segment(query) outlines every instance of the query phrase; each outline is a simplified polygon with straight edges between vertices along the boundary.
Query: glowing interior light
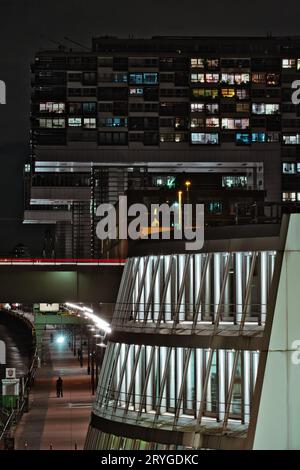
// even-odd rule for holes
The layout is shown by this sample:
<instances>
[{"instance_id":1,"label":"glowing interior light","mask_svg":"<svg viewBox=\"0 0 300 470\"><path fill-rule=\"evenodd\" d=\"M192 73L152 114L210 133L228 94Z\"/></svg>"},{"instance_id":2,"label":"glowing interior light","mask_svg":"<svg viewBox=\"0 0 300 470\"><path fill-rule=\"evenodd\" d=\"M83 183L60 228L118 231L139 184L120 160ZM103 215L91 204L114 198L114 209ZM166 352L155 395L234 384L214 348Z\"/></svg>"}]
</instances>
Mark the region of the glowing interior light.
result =
<instances>
[{"instance_id":1,"label":"glowing interior light","mask_svg":"<svg viewBox=\"0 0 300 470\"><path fill-rule=\"evenodd\" d=\"M65 340L65 337L61 335L56 338L56 342L59 344L63 344Z\"/></svg>"},{"instance_id":2,"label":"glowing interior light","mask_svg":"<svg viewBox=\"0 0 300 470\"><path fill-rule=\"evenodd\" d=\"M86 318L88 318L93 321L93 322L97 328L107 333L111 333L111 329L109 323L108 323L99 317L95 314L94 314L92 309L87 307L83 307L73 303L69 302L65 303L65 305L70 308L84 312L85 319Z\"/></svg>"}]
</instances>

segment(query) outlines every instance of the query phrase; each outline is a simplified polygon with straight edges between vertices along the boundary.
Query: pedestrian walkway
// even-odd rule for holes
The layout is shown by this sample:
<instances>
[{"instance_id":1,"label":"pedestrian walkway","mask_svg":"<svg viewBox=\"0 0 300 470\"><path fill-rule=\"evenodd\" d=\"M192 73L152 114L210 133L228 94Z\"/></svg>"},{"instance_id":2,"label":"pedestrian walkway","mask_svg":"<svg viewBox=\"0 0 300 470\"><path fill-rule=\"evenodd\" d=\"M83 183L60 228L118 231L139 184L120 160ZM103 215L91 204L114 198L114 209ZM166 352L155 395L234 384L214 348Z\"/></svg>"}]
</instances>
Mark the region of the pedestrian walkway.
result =
<instances>
[{"instance_id":1,"label":"pedestrian walkway","mask_svg":"<svg viewBox=\"0 0 300 470\"><path fill-rule=\"evenodd\" d=\"M55 343L50 343L49 334L43 338L43 360L42 367L37 370L34 386L30 394L30 408L29 413L25 413L16 430L15 437L15 449L20 450L47 450L51 449L56 450L82 450L83 448L89 422L93 397L91 393L90 377L87 373L87 353L84 353L83 367L80 367L78 359L69 348L67 344L59 345ZM59 375L63 380L63 397L57 398L56 391L56 381Z\"/></svg>"}]
</instances>

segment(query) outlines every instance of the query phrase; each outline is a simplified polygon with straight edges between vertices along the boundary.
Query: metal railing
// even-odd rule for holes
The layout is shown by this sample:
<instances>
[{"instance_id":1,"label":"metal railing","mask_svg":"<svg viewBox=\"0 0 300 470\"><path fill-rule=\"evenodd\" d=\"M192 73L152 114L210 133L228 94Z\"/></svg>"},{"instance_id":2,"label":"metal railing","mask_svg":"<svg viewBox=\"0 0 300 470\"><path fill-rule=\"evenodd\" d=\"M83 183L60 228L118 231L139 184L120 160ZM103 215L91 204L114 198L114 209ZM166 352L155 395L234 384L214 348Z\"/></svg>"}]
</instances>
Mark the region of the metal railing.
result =
<instances>
[{"instance_id":1,"label":"metal railing","mask_svg":"<svg viewBox=\"0 0 300 470\"><path fill-rule=\"evenodd\" d=\"M19 396L18 403L18 407L13 409L9 415L5 423L0 435L0 449L5 449L5 439L12 436L15 427L19 422L26 408L28 409L29 393L33 385L38 364L37 348L36 348L30 367L27 374Z\"/></svg>"}]
</instances>

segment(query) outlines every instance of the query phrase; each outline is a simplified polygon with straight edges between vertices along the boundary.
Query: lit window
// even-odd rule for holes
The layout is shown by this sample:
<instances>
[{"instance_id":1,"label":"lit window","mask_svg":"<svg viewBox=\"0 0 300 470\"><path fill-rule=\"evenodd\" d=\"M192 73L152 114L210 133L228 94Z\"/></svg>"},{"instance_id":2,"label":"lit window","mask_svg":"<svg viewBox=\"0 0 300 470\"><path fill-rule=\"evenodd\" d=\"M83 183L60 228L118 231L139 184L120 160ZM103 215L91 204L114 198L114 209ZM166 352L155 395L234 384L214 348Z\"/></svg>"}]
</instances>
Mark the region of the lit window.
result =
<instances>
[{"instance_id":1,"label":"lit window","mask_svg":"<svg viewBox=\"0 0 300 470\"><path fill-rule=\"evenodd\" d=\"M300 59L297 59L297 70L300 70Z\"/></svg>"},{"instance_id":2,"label":"lit window","mask_svg":"<svg viewBox=\"0 0 300 470\"><path fill-rule=\"evenodd\" d=\"M203 73L192 73L191 76L191 83L204 83L205 81L204 77L205 77Z\"/></svg>"},{"instance_id":3,"label":"lit window","mask_svg":"<svg viewBox=\"0 0 300 470\"><path fill-rule=\"evenodd\" d=\"M204 119L202 118L191 118L191 128L204 127Z\"/></svg>"},{"instance_id":4,"label":"lit window","mask_svg":"<svg viewBox=\"0 0 300 470\"><path fill-rule=\"evenodd\" d=\"M82 123L82 119L80 118L70 118L69 117L68 122L69 127L81 127Z\"/></svg>"},{"instance_id":5,"label":"lit window","mask_svg":"<svg viewBox=\"0 0 300 470\"><path fill-rule=\"evenodd\" d=\"M249 133L236 133L236 144L239 145L250 145L251 142L250 135Z\"/></svg>"},{"instance_id":6,"label":"lit window","mask_svg":"<svg viewBox=\"0 0 300 470\"><path fill-rule=\"evenodd\" d=\"M174 140L176 143L181 142L185 142L186 140L186 134L182 133L175 133Z\"/></svg>"},{"instance_id":7,"label":"lit window","mask_svg":"<svg viewBox=\"0 0 300 470\"><path fill-rule=\"evenodd\" d=\"M300 143L300 134L293 134L291 135L283 135L283 143L286 145L299 145Z\"/></svg>"},{"instance_id":8,"label":"lit window","mask_svg":"<svg viewBox=\"0 0 300 470\"><path fill-rule=\"evenodd\" d=\"M219 74L210 73L206 73L208 74L205 74L205 81L208 83L218 83L219 81Z\"/></svg>"},{"instance_id":9,"label":"lit window","mask_svg":"<svg viewBox=\"0 0 300 470\"><path fill-rule=\"evenodd\" d=\"M205 107L207 114L217 114L219 111L219 105L214 103L209 103L205 105Z\"/></svg>"},{"instance_id":10,"label":"lit window","mask_svg":"<svg viewBox=\"0 0 300 470\"><path fill-rule=\"evenodd\" d=\"M100 118L99 121L99 127L127 127L127 122L128 122L127 118L113 117L114 118L111 117L107 118Z\"/></svg>"},{"instance_id":11,"label":"lit window","mask_svg":"<svg viewBox=\"0 0 300 470\"><path fill-rule=\"evenodd\" d=\"M239 85L241 84L245 84L250 82L250 74L246 73L241 73L243 74L235 74L234 77L234 82Z\"/></svg>"},{"instance_id":12,"label":"lit window","mask_svg":"<svg viewBox=\"0 0 300 470\"><path fill-rule=\"evenodd\" d=\"M252 142L264 143L266 139L266 135L265 132L254 132L256 133L252 133Z\"/></svg>"},{"instance_id":13,"label":"lit window","mask_svg":"<svg viewBox=\"0 0 300 470\"><path fill-rule=\"evenodd\" d=\"M296 59L282 59L282 68L291 68L295 67L296 63Z\"/></svg>"},{"instance_id":14,"label":"lit window","mask_svg":"<svg viewBox=\"0 0 300 470\"><path fill-rule=\"evenodd\" d=\"M158 73L154 73L150 72L152 73L130 73L129 78L129 82L132 84L154 84L158 83Z\"/></svg>"},{"instance_id":15,"label":"lit window","mask_svg":"<svg viewBox=\"0 0 300 470\"><path fill-rule=\"evenodd\" d=\"M255 114L265 114L266 108L264 103L252 103L252 113Z\"/></svg>"},{"instance_id":16,"label":"lit window","mask_svg":"<svg viewBox=\"0 0 300 470\"><path fill-rule=\"evenodd\" d=\"M211 144L215 145L218 144L219 138L218 133L192 133L191 136L191 140L192 144Z\"/></svg>"},{"instance_id":17,"label":"lit window","mask_svg":"<svg viewBox=\"0 0 300 470\"><path fill-rule=\"evenodd\" d=\"M191 113L193 113L197 112L202 113L204 110L204 103L191 103L190 108L191 106Z\"/></svg>"},{"instance_id":18,"label":"lit window","mask_svg":"<svg viewBox=\"0 0 300 470\"><path fill-rule=\"evenodd\" d=\"M65 112L65 103L47 102L43 102L45 103L40 103L39 108L39 110L40 112L51 113L61 114Z\"/></svg>"},{"instance_id":19,"label":"lit window","mask_svg":"<svg viewBox=\"0 0 300 470\"><path fill-rule=\"evenodd\" d=\"M24 167L24 171L27 173L31 171L31 165L29 164L25 164Z\"/></svg>"},{"instance_id":20,"label":"lit window","mask_svg":"<svg viewBox=\"0 0 300 470\"><path fill-rule=\"evenodd\" d=\"M236 106L236 112L249 112L249 103L237 103Z\"/></svg>"},{"instance_id":21,"label":"lit window","mask_svg":"<svg viewBox=\"0 0 300 470\"><path fill-rule=\"evenodd\" d=\"M266 104L266 113L267 115L271 114L275 114L279 113L280 107L279 109L279 104Z\"/></svg>"},{"instance_id":22,"label":"lit window","mask_svg":"<svg viewBox=\"0 0 300 470\"><path fill-rule=\"evenodd\" d=\"M222 187L229 188L243 188L247 187L247 177L245 176L222 176Z\"/></svg>"},{"instance_id":23,"label":"lit window","mask_svg":"<svg viewBox=\"0 0 300 470\"><path fill-rule=\"evenodd\" d=\"M154 176L152 180L154 186L160 187L163 186L167 187L169 189L174 189L176 185L176 177L174 176Z\"/></svg>"},{"instance_id":24,"label":"lit window","mask_svg":"<svg viewBox=\"0 0 300 470\"><path fill-rule=\"evenodd\" d=\"M219 118L211 117L210 118L206 118L206 127L219 127Z\"/></svg>"},{"instance_id":25,"label":"lit window","mask_svg":"<svg viewBox=\"0 0 300 470\"><path fill-rule=\"evenodd\" d=\"M65 119L41 119L43 118L39 119L39 127L42 128L65 128Z\"/></svg>"},{"instance_id":26,"label":"lit window","mask_svg":"<svg viewBox=\"0 0 300 470\"><path fill-rule=\"evenodd\" d=\"M271 114L275 114L279 113L280 108L279 104L272 104L266 103L268 104L262 103L253 103L252 106L252 113L255 114L265 114L269 115Z\"/></svg>"},{"instance_id":27,"label":"lit window","mask_svg":"<svg viewBox=\"0 0 300 470\"><path fill-rule=\"evenodd\" d=\"M222 118L222 128L225 129L247 129L249 126L249 119L247 118L240 119L228 118Z\"/></svg>"},{"instance_id":28,"label":"lit window","mask_svg":"<svg viewBox=\"0 0 300 470\"><path fill-rule=\"evenodd\" d=\"M174 134L172 133L161 133L160 136L160 142L164 143L167 142L174 142Z\"/></svg>"},{"instance_id":29,"label":"lit window","mask_svg":"<svg viewBox=\"0 0 300 470\"><path fill-rule=\"evenodd\" d=\"M296 172L296 167L295 163L283 163L282 166L282 170L283 174L295 174Z\"/></svg>"},{"instance_id":30,"label":"lit window","mask_svg":"<svg viewBox=\"0 0 300 470\"><path fill-rule=\"evenodd\" d=\"M286 202L286 201L293 202L297 200L297 193L295 192L283 192L282 195L282 200ZM299 193L298 194L299 196ZM299 198L298 199L299 201Z\"/></svg>"},{"instance_id":31,"label":"lit window","mask_svg":"<svg viewBox=\"0 0 300 470\"><path fill-rule=\"evenodd\" d=\"M264 73L252 73L252 83L257 84L265 84L266 78L266 74Z\"/></svg>"},{"instance_id":32,"label":"lit window","mask_svg":"<svg viewBox=\"0 0 300 470\"><path fill-rule=\"evenodd\" d=\"M168 142L173 143L185 142L187 141L186 134L182 133L164 133L160 134L160 142L164 143Z\"/></svg>"},{"instance_id":33,"label":"lit window","mask_svg":"<svg viewBox=\"0 0 300 470\"><path fill-rule=\"evenodd\" d=\"M237 89L236 92L236 97L240 100L244 100L249 98L249 91L246 89Z\"/></svg>"},{"instance_id":34,"label":"lit window","mask_svg":"<svg viewBox=\"0 0 300 470\"><path fill-rule=\"evenodd\" d=\"M143 94L143 88L130 88L129 90L129 94L132 96L142 96Z\"/></svg>"},{"instance_id":35,"label":"lit window","mask_svg":"<svg viewBox=\"0 0 300 470\"><path fill-rule=\"evenodd\" d=\"M186 122L185 118L180 117L176 117L175 120L175 129L182 129L186 127Z\"/></svg>"},{"instance_id":36,"label":"lit window","mask_svg":"<svg viewBox=\"0 0 300 470\"><path fill-rule=\"evenodd\" d=\"M219 59L206 59L206 65L208 69L215 69L219 67Z\"/></svg>"},{"instance_id":37,"label":"lit window","mask_svg":"<svg viewBox=\"0 0 300 470\"><path fill-rule=\"evenodd\" d=\"M143 76L143 83L146 84L154 84L158 83L158 73L144 73Z\"/></svg>"},{"instance_id":38,"label":"lit window","mask_svg":"<svg viewBox=\"0 0 300 470\"><path fill-rule=\"evenodd\" d=\"M131 84L143 84L143 74L141 73L130 73L129 79Z\"/></svg>"},{"instance_id":39,"label":"lit window","mask_svg":"<svg viewBox=\"0 0 300 470\"><path fill-rule=\"evenodd\" d=\"M204 59L202 58L191 58L191 62L190 63L192 68L204 68Z\"/></svg>"},{"instance_id":40,"label":"lit window","mask_svg":"<svg viewBox=\"0 0 300 470\"><path fill-rule=\"evenodd\" d=\"M96 128L96 118L84 118L83 125L84 128Z\"/></svg>"},{"instance_id":41,"label":"lit window","mask_svg":"<svg viewBox=\"0 0 300 470\"><path fill-rule=\"evenodd\" d=\"M272 73L268 73L266 76L266 81L268 86L278 86L280 83L280 75L278 74Z\"/></svg>"},{"instance_id":42,"label":"lit window","mask_svg":"<svg viewBox=\"0 0 300 470\"><path fill-rule=\"evenodd\" d=\"M226 83L231 85L234 84L234 74L222 73L221 76L221 82Z\"/></svg>"},{"instance_id":43,"label":"lit window","mask_svg":"<svg viewBox=\"0 0 300 470\"><path fill-rule=\"evenodd\" d=\"M218 89L214 89L198 88L193 88L192 91L194 97L204 97L209 98L210 96L213 100L214 99L218 96Z\"/></svg>"},{"instance_id":44,"label":"lit window","mask_svg":"<svg viewBox=\"0 0 300 470\"><path fill-rule=\"evenodd\" d=\"M233 88L223 88L222 87L221 92L222 97L227 98L231 98L235 96L235 89Z\"/></svg>"},{"instance_id":45,"label":"lit window","mask_svg":"<svg viewBox=\"0 0 300 470\"><path fill-rule=\"evenodd\" d=\"M267 135L267 142L272 143L279 142L280 140L280 133L278 132L268 132Z\"/></svg>"}]
</instances>

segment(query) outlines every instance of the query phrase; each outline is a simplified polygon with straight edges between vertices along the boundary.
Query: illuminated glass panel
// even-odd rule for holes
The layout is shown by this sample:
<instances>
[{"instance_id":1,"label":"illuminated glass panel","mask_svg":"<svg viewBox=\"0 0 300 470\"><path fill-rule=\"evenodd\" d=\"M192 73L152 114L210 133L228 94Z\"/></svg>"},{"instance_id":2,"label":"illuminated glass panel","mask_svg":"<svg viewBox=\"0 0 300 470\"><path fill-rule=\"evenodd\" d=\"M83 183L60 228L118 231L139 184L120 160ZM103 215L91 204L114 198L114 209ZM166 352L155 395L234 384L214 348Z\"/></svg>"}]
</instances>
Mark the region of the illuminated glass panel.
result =
<instances>
[{"instance_id":1,"label":"illuminated glass panel","mask_svg":"<svg viewBox=\"0 0 300 470\"><path fill-rule=\"evenodd\" d=\"M252 142L264 143L266 140L266 133L264 132L253 132L252 135Z\"/></svg>"},{"instance_id":2,"label":"illuminated glass panel","mask_svg":"<svg viewBox=\"0 0 300 470\"><path fill-rule=\"evenodd\" d=\"M192 68L204 68L204 59L202 58L191 58L191 59L190 63Z\"/></svg>"},{"instance_id":3,"label":"illuminated glass panel","mask_svg":"<svg viewBox=\"0 0 300 470\"><path fill-rule=\"evenodd\" d=\"M247 129L249 126L249 119L247 118L235 119L237 118L222 118L222 125L221 123L222 129Z\"/></svg>"},{"instance_id":4,"label":"illuminated glass panel","mask_svg":"<svg viewBox=\"0 0 300 470\"><path fill-rule=\"evenodd\" d=\"M283 141L283 144L288 145L299 145L300 143L300 134L292 134L288 135L284 134L282 137Z\"/></svg>"},{"instance_id":5,"label":"illuminated glass panel","mask_svg":"<svg viewBox=\"0 0 300 470\"><path fill-rule=\"evenodd\" d=\"M248 133L236 133L236 143L239 145L249 145L251 142L250 134Z\"/></svg>"},{"instance_id":6,"label":"illuminated glass panel","mask_svg":"<svg viewBox=\"0 0 300 470\"><path fill-rule=\"evenodd\" d=\"M296 64L296 59L282 59L282 67L283 69L290 68L294 68Z\"/></svg>"},{"instance_id":7,"label":"illuminated glass panel","mask_svg":"<svg viewBox=\"0 0 300 470\"><path fill-rule=\"evenodd\" d=\"M51 113L61 114L65 112L65 103L59 102L45 102L39 104L39 110L40 112Z\"/></svg>"},{"instance_id":8,"label":"illuminated glass panel","mask_svg":"<svg viewBox=\"0 0 300 470\"><path fill-rule=\"evenodd\" d=\"M221 92L222 97L227 98L233 98L235 95L235 89L233 88L223 88L222 87Z\"/></svg>"},{"instance_id":9,"label":"illuminated glass panel","mask_svg":"<svg viewBox=\"0 0 300 470\"><path fill-rule=\"evenodd\" d=\"M191 133L191 140L192 144L210 144L214 145L218 144L219 140L219 136L218 133Z\"/></svg>"}]
</instances>

